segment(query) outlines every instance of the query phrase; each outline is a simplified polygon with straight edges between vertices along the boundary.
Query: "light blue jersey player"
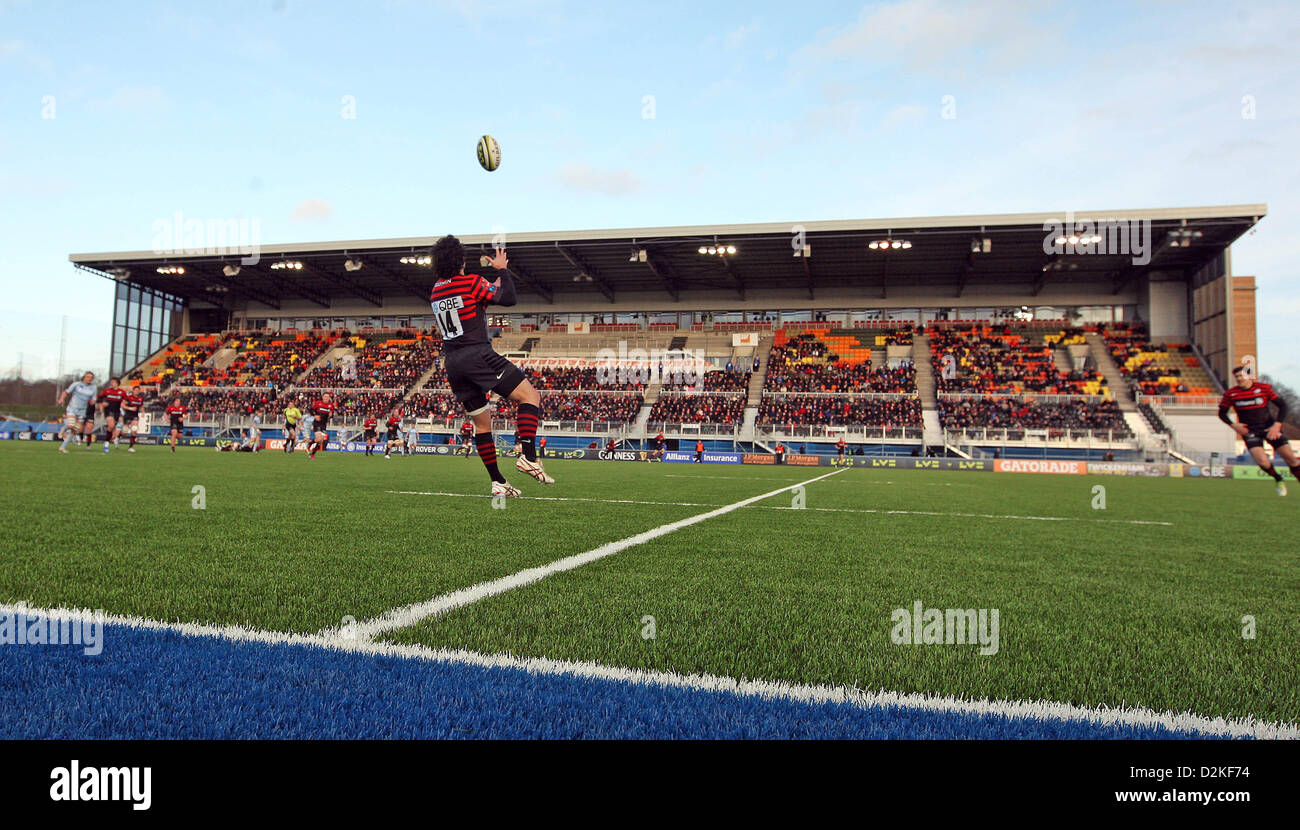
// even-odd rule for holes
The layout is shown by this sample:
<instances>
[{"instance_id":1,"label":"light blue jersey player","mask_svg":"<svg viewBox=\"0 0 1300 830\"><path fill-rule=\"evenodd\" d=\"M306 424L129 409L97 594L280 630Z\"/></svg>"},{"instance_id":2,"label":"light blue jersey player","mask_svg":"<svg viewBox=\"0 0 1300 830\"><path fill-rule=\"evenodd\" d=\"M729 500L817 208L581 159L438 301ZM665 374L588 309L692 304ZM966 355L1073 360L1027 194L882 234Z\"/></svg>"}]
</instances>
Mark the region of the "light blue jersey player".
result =
<instances>
[{"instance_id":1,"label":"light blue jersey player","mask_svg":"<svg viewBox=\"0 0 1300 830\"><path fill-rule=\"evenodd\" d=\"M92 432L94 427L94 418L93 407L98 390L94 382L94 372L86 372L80 381L73 381L58 398L58 405L66 404L63 434L63 441L58 450L66 454L68 445L81 431Z\"/></svg>"},{"instance_id":2,"label":"light blue jersey player","mask_svg":"<svg viewBox=\"0 0 1300 830\"><path fill-rule=\"evenodd\" d=\"M315 416L309 410L303 414L299 427L298 434L306 437L309 442L314 435L314 428Z\"/></svg>"}]
</instances>

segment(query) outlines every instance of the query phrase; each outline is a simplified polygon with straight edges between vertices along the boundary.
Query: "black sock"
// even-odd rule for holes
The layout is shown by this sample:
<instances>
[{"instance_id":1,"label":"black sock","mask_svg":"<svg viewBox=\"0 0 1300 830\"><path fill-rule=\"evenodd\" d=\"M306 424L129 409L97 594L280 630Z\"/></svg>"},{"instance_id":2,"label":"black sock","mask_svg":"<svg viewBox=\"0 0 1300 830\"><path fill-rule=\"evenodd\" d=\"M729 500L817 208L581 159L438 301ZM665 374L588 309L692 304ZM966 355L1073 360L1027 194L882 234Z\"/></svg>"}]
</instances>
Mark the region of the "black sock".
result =
<instances>
[{"instance_id":1,"label":"black sock","mask_svg":"<svg viewBox=\"0 0 1300 830\"><path fill-rule=\"evenodd\" d=\"M1298 480L1300 480L1300 464L1295 466L1288 466L1293 476Z\"/></svg>"},{"instance_id":2,"label":"black sock","mask_svg":"<svg viewBox=\"0 0 1300 830\"><path fill-rule=\"evenodd\" d=\"M1265 471L1267 473L1278 482L1282 482L1282 477L1273 466L1267 468L1263 468Z\"/></svg>"},{"instance_id":3,"label":"black sock","mask_svg":"<svg viewBox=\"0 0 1300 830\"><path fill-rule=\"evenodd\" d=\"M536 462L535 440L540 417L540 410L538 406L526 403L520 403L516 417L517 435L522 455L529 461Z\"/></svg>"},{"instance_id":4,"label":"black sock","mask_svg":"<svg viewBox=\"0 0 1300 830\"><path fill-rule=\"evenodd\" d=\"M475 444L479 455L485 466L492 482L503 483L507 482L498 469L496 448L493 433L487 432L475 434Z\"/></svg>"}]
</instances>

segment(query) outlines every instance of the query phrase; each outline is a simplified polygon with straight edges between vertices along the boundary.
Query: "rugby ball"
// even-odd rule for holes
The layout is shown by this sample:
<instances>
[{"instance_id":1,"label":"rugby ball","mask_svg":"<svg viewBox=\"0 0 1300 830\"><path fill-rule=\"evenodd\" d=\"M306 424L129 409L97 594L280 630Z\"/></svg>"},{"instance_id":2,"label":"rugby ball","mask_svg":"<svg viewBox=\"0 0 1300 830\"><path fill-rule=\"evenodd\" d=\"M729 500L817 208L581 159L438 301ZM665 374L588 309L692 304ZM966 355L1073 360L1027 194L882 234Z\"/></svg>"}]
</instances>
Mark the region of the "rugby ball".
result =
<instances>
[{"instance_id":1,"label":"rugby ball","mask_svg":"<svg viewBox=\"0 0 1300 830\"><path fill-rule=\"evenodd\" d=\"M477 146L477 157L480 165L489 172L494 171L501 165L501 152L500 147L496 139L489 135L483 135L479 140Z\"/></svg>"}]
</instances>

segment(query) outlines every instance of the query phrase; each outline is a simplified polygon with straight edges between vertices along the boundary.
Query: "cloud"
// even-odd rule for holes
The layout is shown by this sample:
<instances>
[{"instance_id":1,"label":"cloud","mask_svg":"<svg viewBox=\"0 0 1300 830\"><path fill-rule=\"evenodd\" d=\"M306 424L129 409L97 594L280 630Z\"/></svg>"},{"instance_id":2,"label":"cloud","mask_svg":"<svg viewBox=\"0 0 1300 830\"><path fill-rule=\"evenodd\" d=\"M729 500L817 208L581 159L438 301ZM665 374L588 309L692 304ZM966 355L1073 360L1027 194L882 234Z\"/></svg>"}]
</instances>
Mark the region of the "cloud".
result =
<instances>
[{"instance_id":1,"label":"cloud","mask_svg":"<svg viewBox=\"0 0 1300 830\"><path fill-rule=\"evenodd\" d=\"M0 178L0 193L29 197L54 197L61 196L69 190L71 185L68 180L56 177L52 177L25 175L17 175Z\"/></svg>"},{"instance_id":2,"label":"cloud","mask_svg":"<svg viewBox=\"0 0 1300 830\"><path fill-rule=\"evenodd\" d=\"M610 196L622 196L638 191L642 186L641 180L633 173L625 169L615 170L601 170L585 165L573 163L562 166L556 173L557 182L574 191L597 193Z\"/></svg>"},{"instance_id":3,"label":"cloud","mask_svg":"<svg viewBox=\"0 0 1300 830\"><path fill-rule=\"evenodd\" d=\"M136 113L164 109L168 104L168 100L159 86L131 86L117 87L108 97L94 99L90 104L94 109Z\"/></svg>"},{"instance_id":4,"label":"cloud","mask_svg":"<svg viewBox=\"0 0 1300 830\"><path fill-rule=\"evenodd\" d=\"M35 51L22 40L9 40L0 42L0 60L11 60L26 63L42 71L48 71L53 68L53 63L43 55Z\"/></svg>"},{"instance_id":5,"label":"cloud","mask_svg":"<svg viewBox=\"0 0 1300 830\"><path fill-rule=\"evenodd\" d=\"M329 219L333 213L333 207L331 203L323 199L309 197L296 206L289 217L293 221L315 221Z\"/></svg>"},{"instance_id":6,"label":"cloud","mask_svg":"<svg viewBox=\"0 0 1300 830\"><path fill-rule=\"evenodd\" d=\"M1053 42L1019 4L1005 0L991 0L945 3L938 0L900 0L889 4L866 6L856 21L844 27L823 29L815 42L796 52L796 62L806 64L840 60L896 64L912 70L968 73L972 61L988 62L1006 68L1029 63Z\"/></svg>"},{"instance_id":7,"label":"cloud","mask_svg":"<svg viewBox=\"0 0 1300 830\"><path fill-rule=\"evenodd\" d=\"M925 112L925 108L918 104L904 104L892 109L882 117L881 122L884 127L891 128L902 125L909 125L919 123Z\"/></svg>"},{"instance_id":8,"label":"cloud","mask_svg":"<svg viewBox=\"0 0 1300 830\"><path fill-rule=\"evenodd\" d=\"M734 50L738 48L743 44L744 40L759 31L759 22L755 21L751 23L743 25L726 35L723 42L724 48L728 50Z\"/></svg>"}]
</instances>

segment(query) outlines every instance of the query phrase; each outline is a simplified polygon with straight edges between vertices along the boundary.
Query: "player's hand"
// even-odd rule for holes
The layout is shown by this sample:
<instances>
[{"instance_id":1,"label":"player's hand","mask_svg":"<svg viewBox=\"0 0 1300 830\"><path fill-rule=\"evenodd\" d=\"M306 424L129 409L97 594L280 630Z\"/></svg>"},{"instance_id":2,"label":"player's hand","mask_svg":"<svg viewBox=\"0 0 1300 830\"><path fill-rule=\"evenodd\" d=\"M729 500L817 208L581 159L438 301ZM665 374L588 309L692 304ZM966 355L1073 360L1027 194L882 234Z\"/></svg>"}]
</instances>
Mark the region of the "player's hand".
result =
<instances>
[{"instance_id":1,"label":"player's hand","mask_svg":"<svg viewBox=\"0 0 1300 830\"><path fill-rule=\"evenodd\" d=\"M1244 437L1249 434L1249 429L1245 425L1240 423L1233 424L1234 431L1239 435Z\"/></svg>"},{"instance_id":2,"label":"player's hand","mask_svg":"<svg viewBox=\"0 0 1300 830\"><path fill-rule=\"evenodd\" d=\"M1277 422L1267 431L1266 435L1267 439L1271 441L1276 440L1281 436L1282 423Z\"/></svg>"},{"instance_id":3,"label":"player's hand","mask_svg":"<svg viewBox=\"0 0 1300 830\"><path fill-rule=\"evenodd\" d=\"M507 251L503 248L497 248L495 256L491 258L490 263L492 267L498 270L506 270L508 263Z\"/></svg>"}]
</instances>

